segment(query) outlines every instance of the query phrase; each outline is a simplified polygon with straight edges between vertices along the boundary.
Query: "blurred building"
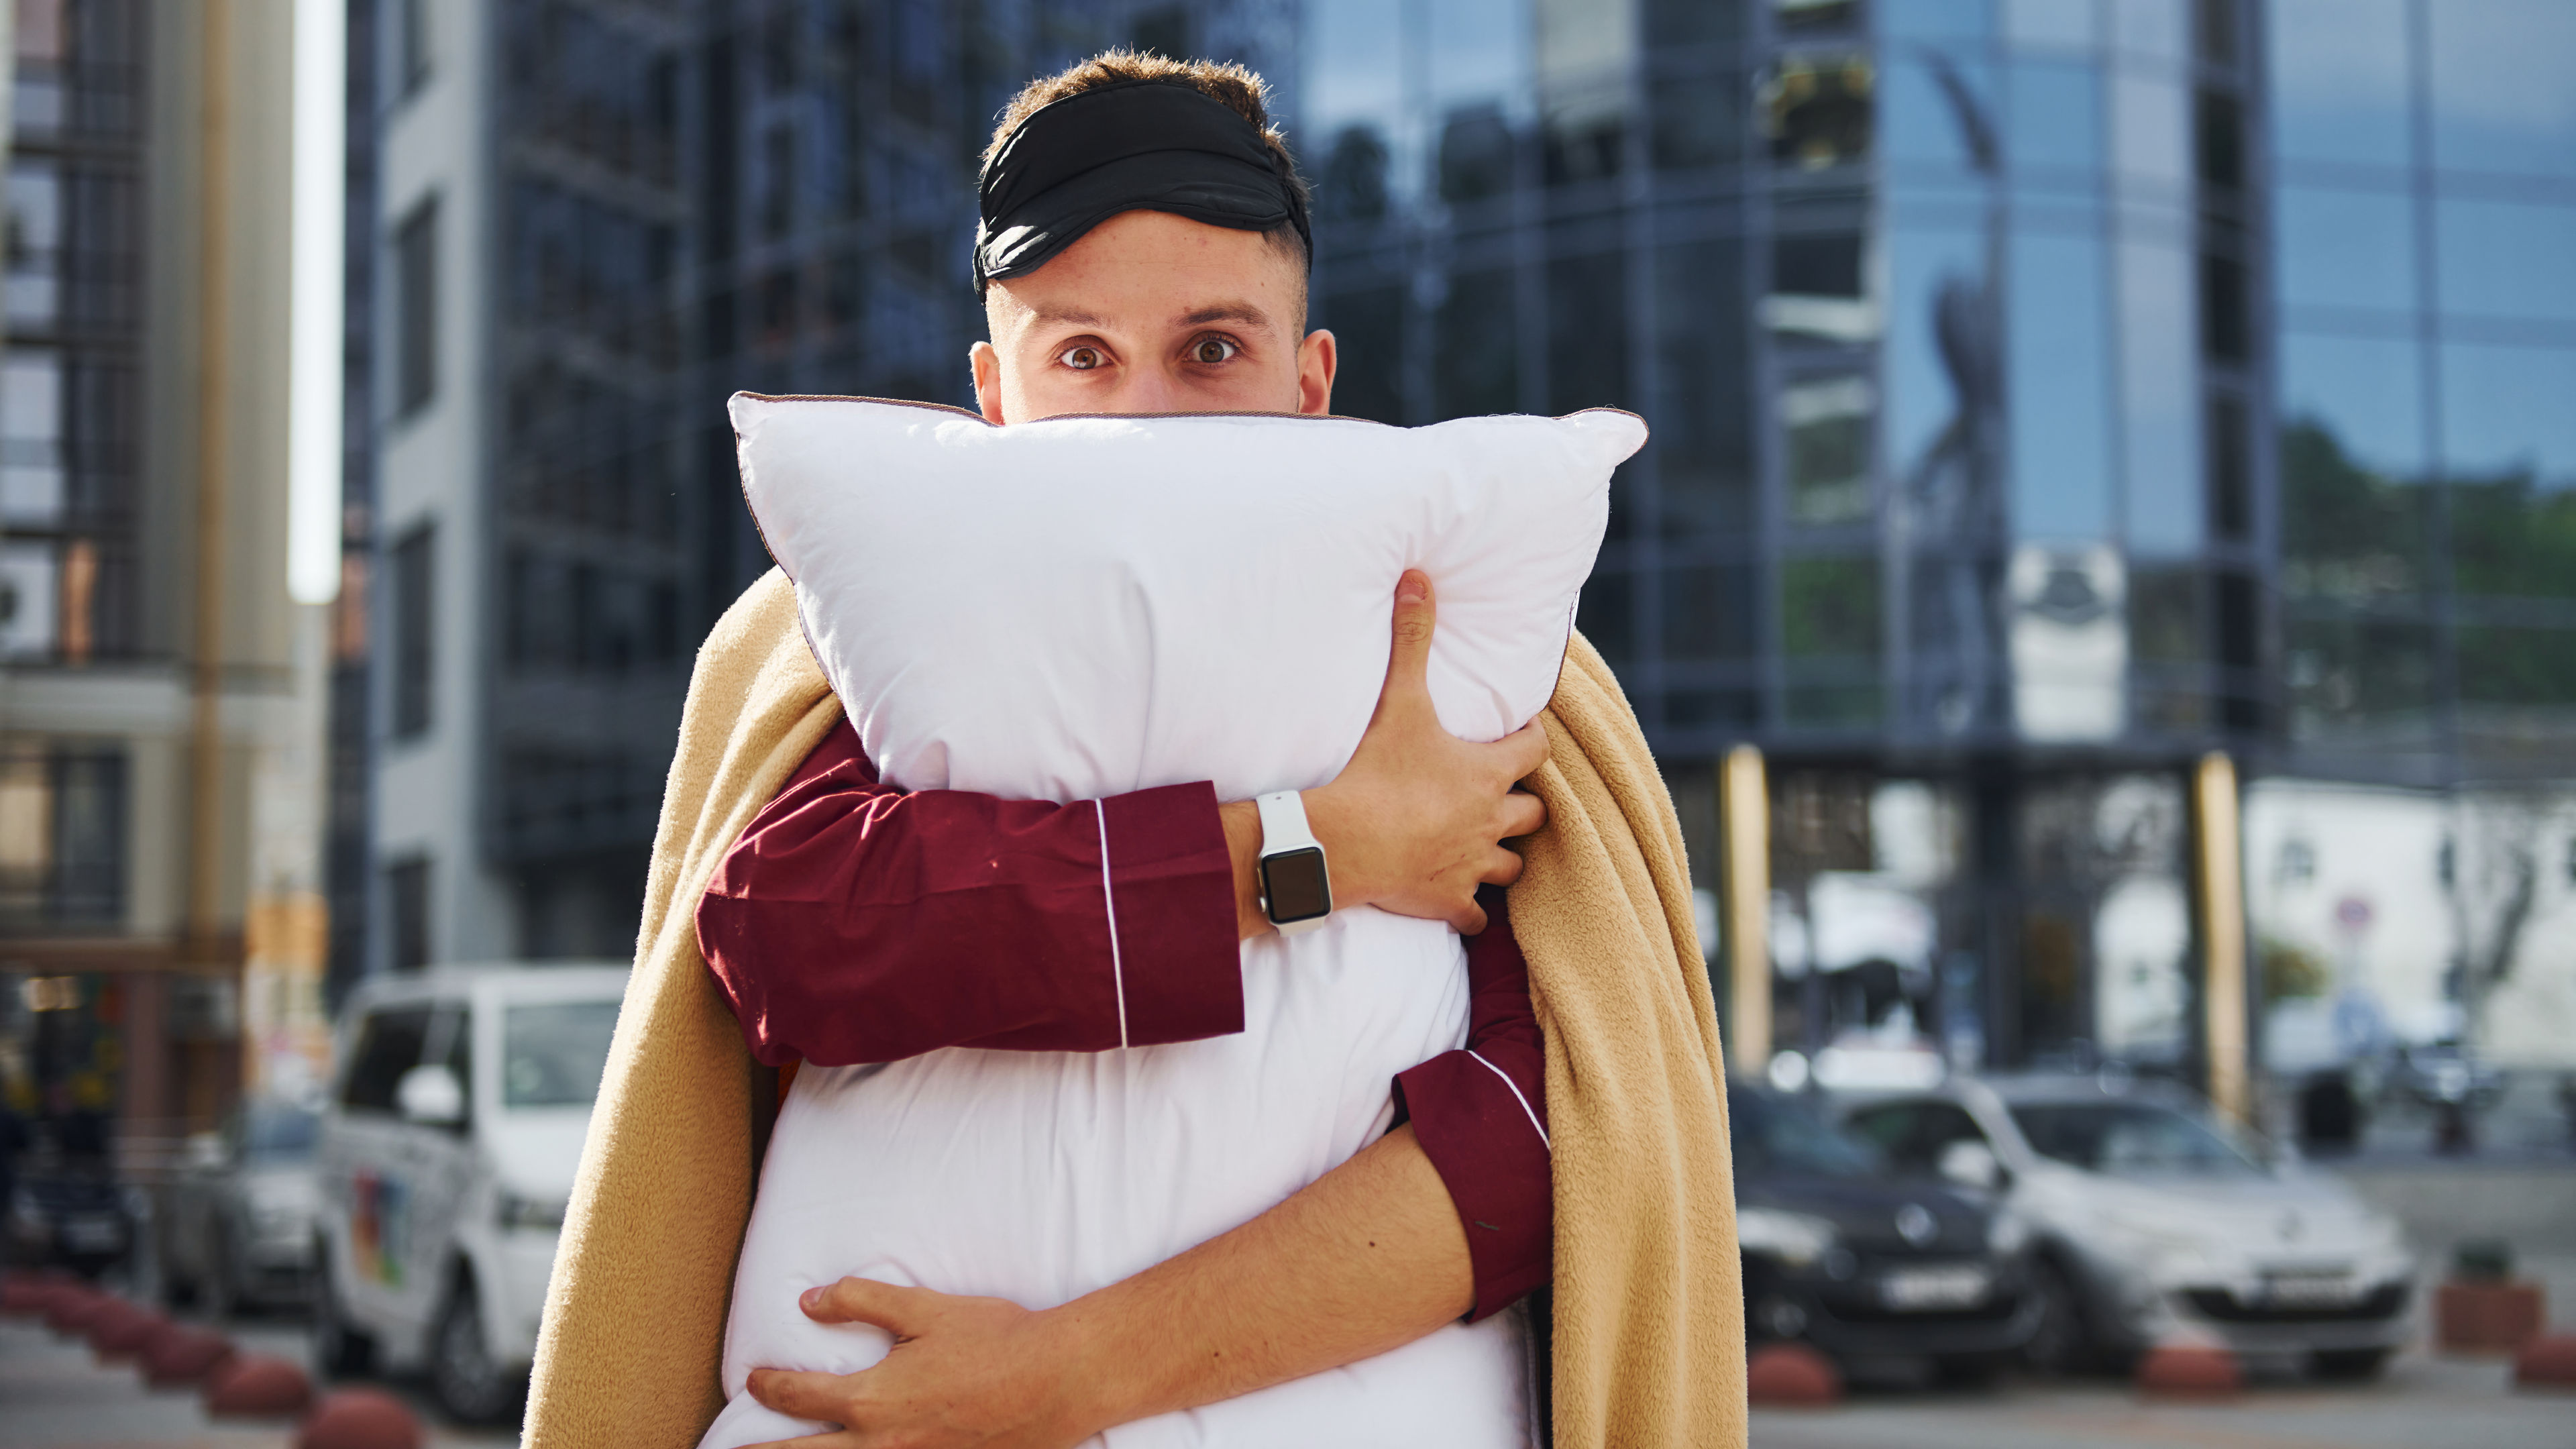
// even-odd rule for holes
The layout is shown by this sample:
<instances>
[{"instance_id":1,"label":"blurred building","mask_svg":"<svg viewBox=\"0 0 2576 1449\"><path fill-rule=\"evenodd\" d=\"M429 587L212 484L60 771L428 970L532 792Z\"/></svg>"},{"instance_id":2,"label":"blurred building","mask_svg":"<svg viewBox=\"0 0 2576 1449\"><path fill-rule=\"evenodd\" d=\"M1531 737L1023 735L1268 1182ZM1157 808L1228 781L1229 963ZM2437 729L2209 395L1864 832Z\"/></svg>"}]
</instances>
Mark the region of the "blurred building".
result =
<instances>
[{"instance_id":1,"label":"blurred building","mask_svg":"<svg viewBox=\"0 0 2576 1449\"><path fill-rule=\"evenodd\" d=\"M1269 75L1317 190L1316 320L1342 339L1337 410L1408 424L1473 412L1629 406L1654 422L1655 442L1624 471L1582 627L1613 659L1668 770L1703 880L1720 877L1718 758L1741 743L1766 755L1772 1038L1784 1048L2191 1069L2201 1058L2211 946L2272 961L2274 920L2316 917L2249 860L2258 921L2213 943L2190 774L2213 751L2235 761L2257 814L2320 789L2407 790L2395 840L2435 812L2459 840L2420 861L2421 903L2466 922L2392 971L2464 1000L2501 921L2548 920L2576 874L2547 818L2487 851L2463 811L2480 780L2571 778L2568 497L2569 11L2551 0L1051 0L533 0L445 5L366 0L375 24L372 153L370 764L362 970L480 957L624 952L692 643L766 561L739 505L721 399L735 389L966 399L972 167L993 112L1024 79L1113 42L1245 60ZM2474 910L2458 857L2505 872ZM2514 914L2518 859L2538 883Z\"/></svg>"},{"instance_id":2,"label":"blurred building","mask_svg":"<svg viewBox=\"0 0 2576 1449\"><path fill-rule=\"evenodd\" d=\"M290 1056L309 1047L267 1029L315 1019L322 928L312 849L321 614L289 599L286 568L290 7L282 4L162 5L133 0L16 0L10 54L4 362L0 371L0 982L0 1081L14 1110L96 1126L114 1116L120 1144L136 1151L213 1120L275 1044Z\"/></svg>"},{"instance_id":3,"label":"blurred building","mask_svg":"<svg viewBox=\"0 0 2576 1449\"><path fill-rule=\"evenodd\" d=\"M339 895L365 928L338 937L336 973L413 969L435 961L625 956L631 949L656 813L696 641L768 562L740 502L723 399L737 389L963 399L982 315L968 284L974 165L999 106L1032 74L1118 42L1289 55L1294 7L1276 0L1190 10L1109 0L830 0L355 0L371 53L353 84L352 172L373 194L361 255L367 305L351 309L367 377L350 438L367 481L352 546L369 577L362 688L342 697L337 802Z\"/></svg>"}]
</instances>

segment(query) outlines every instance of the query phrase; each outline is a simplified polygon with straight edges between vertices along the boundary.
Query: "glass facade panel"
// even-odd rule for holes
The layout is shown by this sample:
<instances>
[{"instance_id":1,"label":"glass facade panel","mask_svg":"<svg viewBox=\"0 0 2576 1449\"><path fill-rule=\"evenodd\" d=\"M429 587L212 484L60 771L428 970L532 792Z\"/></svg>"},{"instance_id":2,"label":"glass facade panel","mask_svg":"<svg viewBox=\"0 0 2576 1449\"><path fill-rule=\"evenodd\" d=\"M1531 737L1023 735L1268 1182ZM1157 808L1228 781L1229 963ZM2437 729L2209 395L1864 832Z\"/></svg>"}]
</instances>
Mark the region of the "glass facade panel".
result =
<instances>
[{"instance_id":1,"label":"glass facade panel","mask_svg":"<svg viewBox=\"0 0 2576 1449\"><path fill-rule=\"evenodd\" d=\"M2451 476L2520 473L2542 488L2576 487L2576 347L2454 345L2442 348L2441 369L2446 472Z\"/></svg>"},{"instance_id":2,"label":"glass facade panel","mask_svg":"<svg viewBox=\"0 0 2576 1449\"><path fill-rule=\"evenodd\" d=\"M2410 43L2406 0L2274 0L2263 8L2270 21L2269 54L2276 59L2269 74L2275 149L2287 160L2333 162L2392 168L2407 165L2412 150L2408 117Z\"/></svg>"},{"instance_id":3,"label":"glass facade panel","mask_svg":"<svg viewBox=\"0 0 2576 1449\"><path fill-rule=\"evenodd\" d=\"M1891 37L1983 39L1991 33L1993 0L1878 0L1877 8L1881 29Z\"/></svg>"},{"instance_id":4,"label":"glass facade panel","mask_svg":"<svg viewBox=\"0 0 2576 1449\"><path fill-rule=\"evenodd\" d=\"M2111 526L2111 453L2103 246L2094 236L2018 231L2012 237L2008 354L2012 472L2011 515L2017 537L2083 541L2107 536Z\"/></svg>"},{"instance_id":5,"label":"glass facade panel","mask_svg":"<svg viewBox=\"0 0 2576 1449\"><path fill-rule=\"evenodd\" d=\"M1986 296L1987 244L1982 233L1950 228L1911 228L1901 224L1891 238L1891 315L1882 361L1888 389L1887 445L1891 467L1909 481L1932 464L1934 450L1946 440L1956 443L1965 411L1962 382L1977 375L1976 365L1963 349L1975 346L1975 320Z\"/></svg>"},{"instance_id":6,"label":"glass facade panel","mask_svg":"<svg viewBox=\"0 0 2576 1449\"><path fill-rule=\"evenodd\" d=\"M2186 89L2177 75L2118 73L2112 83L2113 163L2121 178L2122 190L2178 201L2191 178L2190 159L2191 127Z\"/></svg>"},{"instance_id":7,"label":"glass facade panel","mask_svg":"<svg viewBox=\"0 0 2576 1449\"><path fill-rule=\"evenodd\" d=\"M2397 192L2359 191L2288 185L2275 194L2276 259L2282 300L2287 306L2392 310L2412 308L2417 292L2412 198Z\"/></svg>"},{"instance_id":8,"label":"glass facade panel","mask_svg":"<svg viewBox=\"0 0 2576 1449\"><path fill-rule=\"evenodd\" d=\"M1664 654L1674 661L1727 662L1752 658L1756 648L1754 574L1750 565L1668 565L1664 571L1663 614Z\"/></svg>"},{"instance_id":9,"label":"glass facade panel","mask_svg":"<svg viewBox=\"0 0 2576 1449\"><path fill-rule=\"evenodd\" d=\"M2010 163L2017 181L2081 181L2098 171L2102 163L2102 104L2098 72L2089 64L2016 60L2007 68Z\"/></svg>"},{"instance_id":10,"label":"glass facade panel","mask_svg":"<svg viewBox=\"0 0 2576 1449\"><path fill-rule=\"evenodd\" d=\"M1832 525L1866 521L1872 510L1870 441L1876 409L1874 391L1865 376L1846 374L1811 378L1789 384L1783 391L1780 407L1785 432L1789 519L1799 525Z\"/></svg>"},{"instance_id":11,"label":"glass facade panel","mask_svg":"<svg viewBox=\"0 0 2576 1449\"><path fill-rule=\"evenodd\" d=\"M1879 652L1881 633L1879 570L1875 558L1807 558L1785 560L1780 569L1781 627L1783 652L1792 659L1868 659Z\"/></svg>"},{"instance_id":12,"label":"glass facade panel","mask_svg":"<svg viewBox=\"0 0 2576 1449\"><path fill-rule=\"evenodd\" d=\"M2413 349L2403 343L2345 338L2315 339L2287 338L2280 471L2284 588L2291 594L2375 607L2417 600L2426 586L2425 557L2431 497L2421 483L2424 473Z\"/></svg>"},{"instance_id":13,"label":"glass facade panel","mask_svg":"<svg viewBox=\"0 0 2576 1449\"><path fill-rule=\"evenodd\" d=\"M2191 328L2192 262L2180 247L2135 241L2119 247L2120 288L2118 329L2126 536L2132 551L2173 557L2198 551L2205 534L2199 387Z\"/></svg>"},{"instance_id":14,"label":"glass facade panel","mask_svg":"<svg viewBox=\"0 0 2576 1449\"><path fill-rule=\"evenodd\" d=\"M1732 238L1668 245L1656 251L1654 320L1660 396L1654 400L1654 440L1664 532L1675 538L1720 536L1740 538L1752 520L1752 447L1748 320L1744 306L1743 243Z\"/></svg>"},{"instance_id":15,"label":"glass facade panel","mask_svg":"<svg viewBox=\"0 0 2576 1449\"><path fill-rule=\"evenodd\" d=\"M2001 0L2003 25L2007 39L2016 47L2090 48L2096 43L2098 8L2094 0Z\"/></svg>"},{"instance_id":16,"label":"glass facade panel","mask_svg":"<svg viewBox=\"0 0 2576 1449\"><path fill-rule=\"evenodd\" d=\"M2158 61L2179 62L2188 54L2188 21L2184 0L2112 0L2112 41L2119 49L2133 55Z\"/></svg>"},{"instance_id":17,"label":"glass facade panel","mask_svg":"<svg viewBox=\"0 0 2576 1449\"><path fill-rule=\"evenodd\" d=\"M1627 283L1626 253L1616 252L1551 260L1547 268L1549 334L1549 413L1559 416L1591 406L1632 407L1628 378Z\"/></svg>"},{"instance_id":18,"label":"glass facade panel","mask_svg":"<svg viewBox=\"0 0 2576 1449\"><path fill-rule=\"evenodd\" d=\"M1435 322L1439 342L1433 372L1435 409L1442 418L1515 412L1519 410L1519 344L1516 275L1507 269L1461 273L1450 279L1448 295L1438 309Z\"/></svg>"},{"instance_id":19,"label":"glass facade panel","mask_svg":"<svg viewBox=\"0 0 2576 1449\"><path fill-rule=\"evenodd\" d=\"M2434 205L2440 305L2446 314L2576 323L2576 205L2531 204L2446 197ZM2569 84L2576 87L2576 71L2570 71Z\"/></svg>"},{"instance_id":20,"label":"glass facade panel","mask_svg":"<svg viewBox=\"0 0 2576 1449\"><path fill-rule=\"evenodd\" d=\"M2283 622L2291 732L2298 742L2353 747L2424 748L2434 741L2436 688L2432 628L2427 624L2399 617L2341 616L2310 617L2294 612Z\"/></svg>"},{"instance_id":21,"label":"glass facade panel","mask_svg":"<svg viewBox=\"0 0 2576 1449\"><path fill-rule=\"evenodd\" d=\"M2435 162L2461 171L2576 177L2576 18L2576 7L2559 0L2436 0L2426 5L2431 42L2430 71Z\"/></svg>"},{"instance_id":22,"label":"glass facade panel","mask_svg":"<svg viewBox=\"0 0 2576 1449\"><path fill-rule=\"evenodd\" d=\"M1962 173L1986 169L1991 163L1996 112L1991 68L1981 57L1960 48L1944 48L1925 43L1889 57L1881 73L1882 150L1892 164L1907 171Z\"/></svg>"}]
</instances>

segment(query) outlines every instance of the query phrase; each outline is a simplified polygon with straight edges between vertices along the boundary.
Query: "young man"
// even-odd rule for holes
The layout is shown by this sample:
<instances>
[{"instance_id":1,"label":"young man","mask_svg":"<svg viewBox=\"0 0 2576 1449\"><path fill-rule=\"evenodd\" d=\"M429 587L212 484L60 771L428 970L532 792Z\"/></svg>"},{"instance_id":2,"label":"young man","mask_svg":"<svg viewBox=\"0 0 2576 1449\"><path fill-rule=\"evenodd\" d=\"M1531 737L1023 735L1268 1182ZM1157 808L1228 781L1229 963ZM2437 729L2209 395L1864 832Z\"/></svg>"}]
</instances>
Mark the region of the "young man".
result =
<instances>
[{"instance_id":1,"label":"young man","mask_svg":"<svg viewBox=\"0 0 2576 1449\"><path fill-rule=\"evenodd\" d=\"M1542 807L1512 786L1548 755L1539 726L1485 746L1451 738L1433 716L1423 678L1436 607L1426 579L1408 573L1393 600L1395 646L1381 706L1346 771L1302 801L1330 861L1333 902L1445 920L1469 936L1474 1009L1468 1046L1410 1070L1394 1083L1402 1126L1254 1222L1122 1282L1049 1312L849 1279L808 1294L803 1310L820 1321L874 1323L898 1336L891 1357L855 1376L761 1370L750 1392L776 1411L847 1426L813 1444L1071 1444L1114 1425L1218 1400L1385 1352L1461 1316L1490 1317L1548 1279L1551 1207L1540 1038L1500 890L1521 868L1501 842L1539 829ZM1071 1052L1188 1040L1242 1029L1239 942L1271 929L1256 880L1263 830L1252 801L1220 802L1205 783L1064 806L883 786L845 720L739 838L697 908L698 940L762 1062L834 1065L892 1060L949 1046ZM1303 190L1249 72L1112 53L1031 86L1007 111L986 159L977 265L993 337L972 353L980 410L996 424L1078 413L1329 412L1334 338L1304 329L1308 246Z\"/></svg>"}]
</instances>

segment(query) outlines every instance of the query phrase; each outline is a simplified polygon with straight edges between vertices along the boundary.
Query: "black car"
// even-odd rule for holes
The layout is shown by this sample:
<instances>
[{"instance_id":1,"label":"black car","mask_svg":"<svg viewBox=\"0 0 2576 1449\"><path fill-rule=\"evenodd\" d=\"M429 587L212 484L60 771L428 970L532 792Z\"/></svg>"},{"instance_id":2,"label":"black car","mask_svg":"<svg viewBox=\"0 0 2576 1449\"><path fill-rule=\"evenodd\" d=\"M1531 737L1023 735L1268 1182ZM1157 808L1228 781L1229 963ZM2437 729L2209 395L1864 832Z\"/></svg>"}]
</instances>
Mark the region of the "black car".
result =
<instances>
[{"instance_id":1,"label":"black car","mask_svg":"<svg viewBox=\"0 0 2576 1449\"><path fill-rule=\"evenodd\" d=\"M1927 1360L1948 1377L1982 1378L2003 1365L2035 1331L2043 1304L2029 1289L2030 1232L2011 1212L1934 1181L1901 1181L1873 1146L1851 1135L1801 1098L1737 1084L1728 1093L1748 1334L1753 1344L1799 1339L1835 1358Z\"/></svg>"},{"instance_id":2,"label":"black car","mask_svg":"<svg viewBox=\"0 0 2576 1449\"><path fill-rule=\"evenodd\" d=\"M120 1185L103 1167L49 1165L19 1170L8 1207L7 1230L11 1258L21 1263L62 1265L91 1277L125 1257L133 1245L133 1220Z\"/></svg>"}]
</instances>

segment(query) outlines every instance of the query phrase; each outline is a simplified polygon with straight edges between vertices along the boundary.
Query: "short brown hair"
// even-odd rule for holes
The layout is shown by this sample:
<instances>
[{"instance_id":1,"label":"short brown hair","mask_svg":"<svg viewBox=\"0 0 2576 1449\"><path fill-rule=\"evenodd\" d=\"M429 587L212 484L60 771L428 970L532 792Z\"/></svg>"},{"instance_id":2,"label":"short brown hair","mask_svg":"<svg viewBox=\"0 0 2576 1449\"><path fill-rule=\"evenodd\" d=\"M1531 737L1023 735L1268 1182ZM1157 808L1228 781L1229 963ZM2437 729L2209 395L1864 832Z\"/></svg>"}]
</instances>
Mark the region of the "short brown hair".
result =
<instances>
[{"instance_id":1,"label":"short brown hair","mask_svg":"<svg viewBox=\"0 0 2576 1449\"><path fill-rule=\"evenodd\" d=\"M1029 115L1048 104L1121 82L1147 80L1182 83L1222 103L1254 126L1300 205L1311 199L1283 132L1268 118L1268 85L1260 75L1237 62L1173 59L1154 52L1113 47L1055 74L1033 80L1004 108L981 162L987 166ZM1292 250L1302 264L1306 246L1292 224L1284 223L1267 234Z\"/></svg>"}]
</instances>

